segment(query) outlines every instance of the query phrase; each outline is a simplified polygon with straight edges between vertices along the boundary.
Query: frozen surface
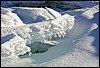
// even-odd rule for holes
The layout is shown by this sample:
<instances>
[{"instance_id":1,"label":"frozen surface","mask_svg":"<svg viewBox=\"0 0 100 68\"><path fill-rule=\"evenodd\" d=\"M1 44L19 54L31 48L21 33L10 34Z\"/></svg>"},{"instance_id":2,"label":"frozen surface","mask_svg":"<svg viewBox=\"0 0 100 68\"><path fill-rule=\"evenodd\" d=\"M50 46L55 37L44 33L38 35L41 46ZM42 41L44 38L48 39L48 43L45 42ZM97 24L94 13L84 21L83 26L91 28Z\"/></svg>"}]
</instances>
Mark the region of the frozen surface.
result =
<instances>
[{"instance_id":1,"label":"frozen surface","mask_svg":"<svg viewBox=\"0 0 100 68\"><path fill-rule=\"evenodd\" d=\"M52 9L46 7L44 8L34 8L20 7L16 7L10 8L14 4L19 2L6 1L5 3L3 0L2 5L3 7L1 7L1 32L1 66L4 67L35 67L33 66L40 67L99 67L99 58L98 54L99 50L98 45L99 42L93 42L96 41L98 36L94 36L96 35L95 31L98 31L98 25L99 21L98 20L99 8L98 1L74 1L76 2L68 1L63 1L63 2L68 4L79 5L83 7L82 9L71 10L62 12L62 9L60 13ZM36 4L43 3L46 1L41 1L40 3L39 1L33 2L35 1L30 2L24 1L26 2L20 1L20 3L23 3L27 5L35 3ZM9 8L2 8L4 7L9 7ZM38 53L34 53L36 52L40 52ZM41 52L45 52L44 53L40 53ZM87 5L82 5L85 4Z\"/></svg>"},{"instance_id":2,"label":"frozen surface","mask_svg":"<svg viewBox=\"0 0 100 68\"><path fill-rule=\"evenodd\" d=\"M27 24L28 23L34 23L44 21L51 19L54 19L54 17L50 14L49 13L46 9L42 8L21 8L17 10L17 13L22 20L23 22Z\"/></svg>"},{"instance_id":3,"label":"frozen surface","mask_svg":"<svg viewBox=\"0 0 100 68\"><path fill-rule=\"evenodd\" d=\"M1 8L1 27L14 27L23 25L23 23L17 15L18 14L12 13L10 9Z\"/></svg>"},{"instance_id":4,"label":"frozen surface","mask_svg":"<svg viewBox=\"0 0 100 68\"><path fill-rule=\"evenodd\" d=\"M67 14L64 15L53 20L42 22L41 22L34 24L30 25L30 27L32 30L33 31L29 33L31 34L25 39L29 41L28 43L36 42L38 41L36 40L41 41L46 43L45 41L48 41L47 44L51 39L51 41L52 43L52 40L58 38L63 37L67 34L68 34L69 31L73 28L74 24L74 19L75 21L74 17Z\"/></svg>"},{"instance_id":5,"label":"frozen surface","mask_svg":"<svg viewBox=\"0 0 100 68\"><path fill-rule=\"evenodd\" d=\"M10 37L10 40L7 40L1 39L5 41L5 43L2 43L1 48L1 56L2 58L9 57L7 58L11 57L10 58L16 55L17 56L18 55L25 54L25 53L30 51L30 48L26 46L25 41L20 37L14 33L13 34L6 36L6 38ZM12 36L12 37L11 38L11 36Z\"/></svg>"}]
</instances>

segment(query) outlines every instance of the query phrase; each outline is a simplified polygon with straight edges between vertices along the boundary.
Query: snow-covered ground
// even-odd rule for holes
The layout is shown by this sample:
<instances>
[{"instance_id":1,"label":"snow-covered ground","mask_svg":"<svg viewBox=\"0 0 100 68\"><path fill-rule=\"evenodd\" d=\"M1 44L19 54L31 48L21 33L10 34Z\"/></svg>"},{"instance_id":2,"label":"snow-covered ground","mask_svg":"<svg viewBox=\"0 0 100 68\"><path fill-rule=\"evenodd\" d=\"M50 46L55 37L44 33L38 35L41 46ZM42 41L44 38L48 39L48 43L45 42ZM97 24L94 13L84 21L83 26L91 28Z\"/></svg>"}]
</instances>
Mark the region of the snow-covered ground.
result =
<instances>
[{"instance_id":1,"label":"snow-covered ground","mask_svg":"<svg viewBox=\"0 0 100 68\"><path fill-rule=\"evenodd\" d=\"M99 1L74 1L76 2L68 1L61 1L68 4L77 5L78 5L84 8L70 10L66 10L68 11L62 10L57 8L58 10L59 11L55 11L56 8L46 8L48 7L42 8L22 7L13 7L13 5L20 2L21 3L23 3L27 5L35 3L36 4L46 3L44 2L46 1L35 1L37 2L31 1L27 1L23 2L23 1L12 2L12 1L7 2L2 1L1 6L2 6L1 9L1 66L4 67L35 67L33 66L40 67L99 67L99 42L95 42L97 39L98 41L98 34L92 32L98 32L98 27L99 20L98 16L99 12Z\"/></svg>"}]
</instances>

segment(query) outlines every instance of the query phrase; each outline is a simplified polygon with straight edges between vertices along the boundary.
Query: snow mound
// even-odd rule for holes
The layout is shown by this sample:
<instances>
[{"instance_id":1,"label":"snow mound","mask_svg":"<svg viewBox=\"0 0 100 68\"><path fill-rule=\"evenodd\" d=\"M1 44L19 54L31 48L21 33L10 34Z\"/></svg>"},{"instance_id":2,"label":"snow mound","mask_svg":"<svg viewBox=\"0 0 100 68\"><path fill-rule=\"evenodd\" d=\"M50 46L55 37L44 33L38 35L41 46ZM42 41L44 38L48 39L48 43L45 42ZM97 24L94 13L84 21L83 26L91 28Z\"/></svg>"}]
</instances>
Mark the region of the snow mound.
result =
<instances>
[{"instance_id":1,"label":"snow mound","mask_svg":"<svg viewBox=\"0 0 100 68\"><path fill-rule=\"evenodd\" d=\"M27 35L30 31L31 32L33 31L26 25L22 25L24 26L19 26L14 28L8 27L1 27L1 37L3 37L7 35L12 34L14 32L20 36L20 37L24 39L24 37L25 39Z\"/></svg>"},{"instance_id":2,"label":"snow mound","mask_svg":"<svg viewBox=\"0 0 100 68\"><path fill-rule=\"evenodd\" d=\"M10 9L11 10L12 9L8 8L2 8L1 6L1 14L11 13Z\"/></svg>"},{"instance_id":3,"label":"snow mound","mask_svg":"<svg viewBox=\"0 0 100 68\"><path fill-rule=\"evenodd\" d=\"M93 7L88 9L88 10L82 13L82 16L87 17L85 18L92 19L93 18L95 13L99 12L99 5L97 5Z\"/></svg>"},{"instance_id":4,"label":"snow mound","mask_svg":"<svg viewBox=\"0 0 100 68\"><path fill-rule=\"evenodd\" d=\"M7 38L8 36L8 40L7 41L2 44L1 45L1 57L4 58L13 58L13 56L17 56L25 54L26 52L30 52L30 48L27 46L26 45L24 39L23 39L15 33L11 34L5 37ZM4 41L5 41L5 40L1 38L3 42Z\"/></svg>"},{"instance_id":5,"label":"snow mound","mask_svg":"<svg viewBox=\"0 0 100 68\"><path fill-rule=\"evenodd\" d=\"M54 17L50 14L51 11L49 11L50 9L48 8L49 10L48 11L45 9L44 8L25 8L25 7L24 8L21 8L17 10L17 14L18 14L18 16L20 17L24 23L28 24L28 23L36 23L36 22L42 22L42 21L46 21L46 20L55 19L55 17L61 16L61 14L53 10L52 11L55 12L56 14L54 15L55 17ZM49 12L48 11L49 11Z\"/></svg>"},{"instance_id":6,"label":"snow mound","mask_svg":"<svg viewBox=\"0 0 100 68\"><path fill-rule=\"evenodd\" d=\"M23 23L20 19L16 14L11 12L9 9L1 8L1 27L15 27L23 25Z\"/></svg>"}]
</instances>

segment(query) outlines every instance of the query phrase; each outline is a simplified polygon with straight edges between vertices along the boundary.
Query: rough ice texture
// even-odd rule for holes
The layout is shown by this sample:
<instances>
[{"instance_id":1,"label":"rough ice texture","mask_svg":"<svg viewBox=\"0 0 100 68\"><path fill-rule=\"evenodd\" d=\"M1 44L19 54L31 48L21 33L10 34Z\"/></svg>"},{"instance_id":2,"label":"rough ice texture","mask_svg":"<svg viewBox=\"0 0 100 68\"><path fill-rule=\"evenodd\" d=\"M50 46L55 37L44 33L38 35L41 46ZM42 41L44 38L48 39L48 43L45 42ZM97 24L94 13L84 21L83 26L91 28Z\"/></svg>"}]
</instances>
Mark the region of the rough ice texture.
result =
<instances>
[{"instance_id":1,"label":"rough ice texture","mask_svg":"<svg viewBox=\"0 0 100 68\"><path fill-rule=\"evenodd\" d=\"M14 34L10 34L9 36L6 36L6 38L9 37L7 41L4 42L3 44L1 45L1 56L3 58L7 57L8 58L10 57L10 58L14 56L22 55L25 54L25 53L30 51L30 48L26 46L25 41L24 41L25 40L20 37L21 36L15 35L15 33ZM3 42L3 39L1 38ZM4 40L5 40L5 39Z\"/></svg>"},{"instance_id":2,"label":"rough ice texture","mask_svg":"<svg viewBox=\"0 0 100 68\"><path fill-rule=\"evenodd\" d=\"M29 34L27 38L29 39L27 39L28 43L32 42L30 43L40 41L45 42L47 39L49 43L50 40L53 40L57 38L63 37L73 28L74 24L74 19L75 21L74 17L67 14L63 15L62 16L57 18L53 20L42 22L37 23L30 25L30 27L32 30L32 32L30 32L30 36Z\"/></svg>"}]
</instances>

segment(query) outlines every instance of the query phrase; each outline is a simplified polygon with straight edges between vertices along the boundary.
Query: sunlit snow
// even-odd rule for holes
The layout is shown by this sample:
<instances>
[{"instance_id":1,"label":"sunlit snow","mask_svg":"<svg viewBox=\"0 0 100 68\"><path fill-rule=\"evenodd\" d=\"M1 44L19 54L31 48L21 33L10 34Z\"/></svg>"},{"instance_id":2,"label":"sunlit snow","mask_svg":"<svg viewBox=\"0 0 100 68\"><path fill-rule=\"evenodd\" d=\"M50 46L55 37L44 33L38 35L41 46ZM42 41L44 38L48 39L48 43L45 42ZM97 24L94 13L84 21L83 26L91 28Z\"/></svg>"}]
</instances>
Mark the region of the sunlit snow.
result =
<instances>
[{"instance_id":1,"label":"sunlit snow","mask_svg":"<svg viewBox=\"0 0 100 68\"><path fill-rule=\"evenodd\" d=\"M93 44L96 39L96 37L95 36L91 36L93 30L94 32L99 27L97 23L99 23L98 22L94 15L97 13L99 13L99 2L97 1L74 1L76 2L68 1L61 1L66 4L70 4L70 6L67 8L72 7L70 8L74 7L72 5L75 5L83 7L79 9L68 10L66 11L64 10L60 12L56 11L52 8L48 8L46 5L45 8L41 7L42 8L34 7L15 7L14 5L18 4L26 6L31 5L29 6L33 6L33 4L43 4L46 2L44 1L35 1L37 2L31 1L6 1L2 1L1 4L2 8L1 6L1 66L4 67L50 67L99 67L99 56L94 55L97 53L98 53L97 48L96 46L100 46L97 43L93 45ZM57 3L56 0L55 3Z\"/></svg>"}]
</instances>

